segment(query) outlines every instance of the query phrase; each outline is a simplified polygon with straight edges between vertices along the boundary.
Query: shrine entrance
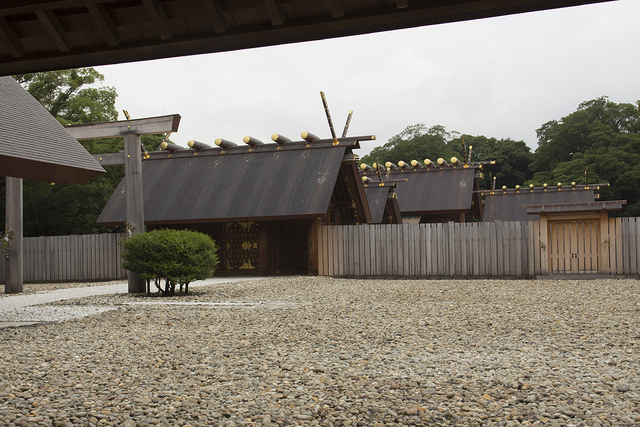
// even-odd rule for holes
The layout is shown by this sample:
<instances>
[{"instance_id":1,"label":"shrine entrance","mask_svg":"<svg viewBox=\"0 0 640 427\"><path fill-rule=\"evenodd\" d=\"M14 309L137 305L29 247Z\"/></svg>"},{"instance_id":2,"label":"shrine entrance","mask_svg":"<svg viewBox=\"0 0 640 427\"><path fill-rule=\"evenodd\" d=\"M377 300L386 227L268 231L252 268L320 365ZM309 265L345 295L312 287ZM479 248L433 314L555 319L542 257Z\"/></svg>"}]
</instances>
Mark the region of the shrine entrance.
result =
<instances>
[{"instance_id":1,"label":"shrine entrance","mask_svg":"<svg viewBox=\"0 0 640 427\"><path fill-rule=\"evenodd\" d=\"M611 274L610 230L608 212L621 210L626 201L622 200L612 201L572 203L558 203L523 206L528 214L539 214L540 226L539 230L541 262L541 275L590 275Z\"/></svg>"},{"instance_id":2,"label":"shrine entrance","mask_svg":"<svg viewBox=\"0 0 640 427\"><path fill-rule=\"evenodd\" d=\"M559 274L568 273L572 274L585 273L597 273L601 271L599 259L600 255L600 217L596 218L584 218L572 220L548 220L548 236L549 270L551 274Z\"/></svg>"}]
</instances>

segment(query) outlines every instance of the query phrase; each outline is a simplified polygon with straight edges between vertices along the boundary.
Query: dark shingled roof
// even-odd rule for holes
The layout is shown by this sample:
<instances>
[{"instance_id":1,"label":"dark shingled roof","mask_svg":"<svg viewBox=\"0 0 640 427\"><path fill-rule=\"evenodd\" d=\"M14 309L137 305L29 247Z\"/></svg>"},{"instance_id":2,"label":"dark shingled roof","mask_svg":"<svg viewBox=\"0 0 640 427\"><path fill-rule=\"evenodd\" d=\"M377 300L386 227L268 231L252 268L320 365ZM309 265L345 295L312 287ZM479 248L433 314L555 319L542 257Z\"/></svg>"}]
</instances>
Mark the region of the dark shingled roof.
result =
<instances>
[{"instance_id":1,"label":"dark shingled roof","mask_svg":"<svg viewBox=\"0 0 640 427\"><path fill-rule=\"evenodd\" d=\"M324 217L327 212L345 153L357 144L355 137L350 145L341 141L340 146L333 146L332 141L307 143L303 142L288 143L278 149L275 144L266 144L252 148L234 147L224 151L214 148L196 153L192 150L181 150L172 155L165 152L153 152L150 159L143 160L144 215L146 224L159 224L308 218ZM104 224L124 224L126 217L126 187L124 179L114 193L97 221Z\"/></svg>"},{"instance_id":2,"label":"dark shingled roof","mask_svg":"<svg viewBox=\"0 0 640 427\"><path fill-rule=\"evenodd\" d=\"M372 218L371 223L375 224L392 223L402 224L402 217L399 209L397 197L394 190L395 187L374 185L372 186L365 186L365 192ZM385 218L385 213L387 213L390 218Z\"/></svg>"},{"instance_id":3,"label":"dark shingled roof","mask_svg":"<svg viewBox=\"0 0 640 427\"><path fill-rule=\"evenodd\" d=\"M595 197L594 193L602 184L597 184L588 186L580 185L557 188L557 186L547 187L547 189L540 187L532 189L524 188L519 190L511 189L505 190L485 191L481 193L486 196L483 221L487 222L498 221L533 221L539 219L539 215L533 214L527 214L526 209L522 206L531 205L547 205L563 203L591 203L595 201Z\"/></svg>"},{"instance_id":4,"label":"dark shingled roof","mask_svg":"<svg viewBox=\"0 0 640 427\"><path fill-rule=\"evenodd\" d=\"M388 171L388 179L395 180L408 180L400 184L396 190L400 210L403 216L412 215L423 215L471 211L474 187L475 171L480 167L476 165L467 167L450 165L445 167L436 166L428 168L424 167L401 169L395 169ZM377 181L377 173L373 171L362 171L363 174ZM383 182L387 177L387 170L383 173Z\"/></svg>"},{"instance_id":5,"label":"dark shingled roof","mask_svg":"<svg viewBox=\"0 0 640 427\"><path fill-rule=\"evenodd\" d=\"M35 180L71 183L82 183L105 171L91 155L63 127L53 116L19 84L12 77L0 77L0 170L1 175Z\"/></svg>"},{"instance_id":6,"label":"dark shingled roof","mask_svg":"<svg viewBox=\"0 0 640 427\"><path fill-rule=\"evenodd\" d=\"M390 191L388 187L372 186L374 187L366 187L365 190L366 196L369 206L372 218L372 223L377 224L382 223L383 217L388 195Z\"/></svg>"}]
</instances>

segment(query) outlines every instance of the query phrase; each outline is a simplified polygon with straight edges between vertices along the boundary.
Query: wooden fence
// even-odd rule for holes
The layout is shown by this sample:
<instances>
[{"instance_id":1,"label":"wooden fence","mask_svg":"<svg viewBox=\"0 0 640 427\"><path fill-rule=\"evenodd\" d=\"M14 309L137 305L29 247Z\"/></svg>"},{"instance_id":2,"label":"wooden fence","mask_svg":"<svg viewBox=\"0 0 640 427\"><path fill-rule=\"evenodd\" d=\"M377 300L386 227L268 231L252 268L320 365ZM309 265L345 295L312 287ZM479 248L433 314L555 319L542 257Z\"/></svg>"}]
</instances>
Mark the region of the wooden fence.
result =
<instances>
[{"instance_id":1,"label":"wooden fence","mask_svg":"<svg viewBox=\"0 0 640 427\"><path fill-rule=\"evenodd\" d=\"M547 250L542 243L539 221L524 222L462 223L398 225L318 226L319 274L331 276L413 276L418 277L441 276L535 276L548 274ZM122 234L100 234L24 238L24 282L96 281L125 279L127 274L121 266L121 248L118 243ZM602 225L601 233L609 237L602 241L600 249L601 269L603 274L640 275L640 218L612 218ZM0 282L4 283L6 260L0 256Z\"/></svg>"},{"instance_id":2,"label":"wooden fence","mask_svg":"<svg viewBox=\"0 0 640 427\"><path fill-rule=\"evenodd\" d=\"M92 235L79 235L40 237L25 238L23 242L24 251L23 256L23 266L24 282L51 282L115 280L126 279L126 272L121 266L121 246L117 243L121 238L123 234L96 234ZM4 283L6 268L6 259L0 256L0 281Z\"/></svg>"},{"instance_id":3,"label":"wooden fence","mask_svg":"<svg viewBox=\"0 0 640 427\"><path fill-rule=\"evenodd\" d=\"M522 222L462 223L400 225L320 226L318 232L319 274L331 276L414 276L418 277L441 276L535 276L548 274L547 248L541 242L540 221ZM602 274L635 275L639 274L640 240L640 218L613 218L603 225L609 237L601 243Z\"/></svg>"}]
</instances>

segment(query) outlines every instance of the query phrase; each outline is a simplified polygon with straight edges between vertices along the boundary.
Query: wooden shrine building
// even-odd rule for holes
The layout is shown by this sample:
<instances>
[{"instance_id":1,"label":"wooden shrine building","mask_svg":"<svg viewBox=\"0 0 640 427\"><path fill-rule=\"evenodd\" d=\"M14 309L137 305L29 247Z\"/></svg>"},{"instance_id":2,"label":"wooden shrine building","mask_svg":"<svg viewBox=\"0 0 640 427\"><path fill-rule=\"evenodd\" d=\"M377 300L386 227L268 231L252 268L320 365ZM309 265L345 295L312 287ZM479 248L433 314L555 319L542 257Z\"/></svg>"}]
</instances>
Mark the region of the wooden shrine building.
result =
<instances>
[{"instance_id":1,"label":"wooden shrine building","mask_svg":"<svg viewBox=\"0 0 640 427\"><path fill-rule=\"evenodd\" d=\"M526 205L549 205L561 203L568 203L581 204L595 202L596 198L595 192L607 184L579 185L573 183L566 186L561 185L536 187L532 186L523 188L518 186L512 189L504 188L496 190L483 190L478 193L484 197L484 222L503 221L530 221L539 219L539 214L532 212L527 212Z\"/></svg>"},{"instance_id":2,"label":"wooden shrine building","mask_svg":"<svg viewBox=\"0 0 640 427\"><path fill-rule=\"evenodd\" d=\"M163 144L166 150L153 152L142 162L144 197L144 221L147 228L187 228L209 234L218 243L220 263L216 275L317 274L317 224L358 224L371 222L371 216L353 150L359 147L359 141L376 139L370 136L322 140L303 131L304 140L295 142L276 134L272 137L276 142L267 144L250 137L244 137L246 144L237 145L225 140L215 140L219 147L211 148L197 141L190 141L191 149L181 149L173 144ZM122 181L105 207L98 221L108 225L124 225L126 217L126 184Z\"/></svg>"},{"instance_id":3,"label":"wooden shrine building","mask_svg":"<svg viewBox=\"0 0 640 427\"><path fill-rule=\"evenodd\" d=\"M610 241L611 234L616 232L609 229L609 212L621 210L626 201L622 200L606 201L596 201L597 196L595 192L608 184L578 185L574 183L565 187L560 183L555 186L549 186L507 189L491 190L479 192L485 197L485 214L484 221L536 221L535 229L538 230L543 256L541 260L541 269L551 275L577 275L606 273L610 271L608 251L603 249Z\"/></svg>"},{"instance_id":4,"label":"wooden shrine building","mask_svg":"<svg viewBox=\"0 0 640 427\"><path fill-rule=\"evenodd\" d=\"M388 162L384 166L376 164L372 166L361 164L361 175L372 181L373 186L382 181L395 181L399 183L396 190L397 199L402 218L402 223L418 223L463 222L468 218L480 218L482 214L481 198L475 191L479 190L480 171L484 163L479 162L463 164L454 158L450 164L439 158L437 162L432 162L428 159L421 163L415 160L410 163L400 162L396 165Z\"/></svg>"},{"instance_id":5,"label":"wooden shrine building","mask_svg":"<svg viewBox=\"0 0 640 427\"><path fill-rule=\"evenodd\" d=\"M83 183L105 171L82 146L78 141L74 139L50 113L18 83L11 76L0 77L0 157L0 175L6 176L6 211L4 232L8 231L12 241L7 254L8 264L5 293L18 293L23 291L23 179L51 182L72 183Z\"/></svg>"},{"instance_id":6,"label":"wooden shrine building","mask_svg":"<svg viewBox=\"0 0 640 427\"><path fill-rule=\"evenodd\" d=\"M83 183L105 171L77 140L72 137L64 128L36 99L11 77L0 77L0 143L2 147L0 154L0 175L40 181L66 183Z\"/></svg>"}]
</instances>

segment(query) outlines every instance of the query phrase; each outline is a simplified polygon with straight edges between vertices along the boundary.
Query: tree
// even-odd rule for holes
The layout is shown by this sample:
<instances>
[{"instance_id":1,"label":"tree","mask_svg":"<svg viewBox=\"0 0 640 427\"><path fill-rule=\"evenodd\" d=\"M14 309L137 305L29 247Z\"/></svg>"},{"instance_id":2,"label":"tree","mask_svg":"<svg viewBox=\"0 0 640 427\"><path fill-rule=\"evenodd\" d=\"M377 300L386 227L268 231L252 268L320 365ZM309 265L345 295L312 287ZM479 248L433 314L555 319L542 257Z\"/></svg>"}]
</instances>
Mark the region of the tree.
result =
<instances>
[{"instance_id":1,"label":"tree","mask_svg":"<svg viewBox=\"0 0 640 427\"><path fill-rule=\"evenodd\" d=\"M610 183L612 187L600 192L602 200L623 199L628 201L621 214L629 216L640 215L640 100L635 104L619 104L609 101L607 97L601 97L581 103L576 111L561 119L548 122L537 130L539 141L530 168L535 173L530 182L537 185L560 182L566 183L573 182L584 183L586 169L589 183Z\"/></svg>"},{"instance_id":2,"label":"tree","mask_svg":"<svg viewBox=\"0 0 640 427\"><path fill-rule=\"evenodd\" d=\"M452 157L458 157L462 162L464 158L462 138L467 149L472 146L472 161L496 161L496 165L487 165L483 168L485 172L481 181L481 187L489 189L491 184L490 175L496 176L498 184L512 187L518 184L522 184L531 177L528 166L532 156L530 148L522 141L514 141L510 139L504 139L488 138L484 136L461 135L457 132L448 132L444 126L438 125L428 128L423 124L417 124L406 128L399 134L391 138L388 143L373 149L369 155L363 157L362 161L369 164L376 162L384 163L388 161L396 163L400 160L408 161L417 160L422 163L426 157L433 161L440 157L448 161Z\"/></svg>"},{"instance_id":3,"label":"tree","mask_svg":"<svg viewBox=\"0 0 640 427\"><path fill-rule=\"evenodd\" d=\"M395 163L401 160L408 162L412 160L417 160L421 162L428 158L435 161L437 158L441 157L448 160L453 156L460 156L459 152L448 144L447 140L452 138L452 134L446 130L444 126L438 125L428 128L423 124L414 125L406 127L401 133L389 139L387 143L382 146L376 147L367 155L362 157L362 161L369 164L374 162L378 162L383 164L388 161Z\"/></svg>"},{"instance_id":4,"label":"tree","mask_svg":"<svg viewBox=\"0 0 640 427\"><path fill-rule=\"evenodd\" d=\"M501 186L505 185L510 188L521 185L533 175L529 171L529 164L532 158L531 150L524 141L515 141L511 139L503 139L489 138L482 136L463 135L451 142L453 146L457 145L462 146L461 138L465 138L463 139L468 151L471 146L472 161L481 162L488 162L495 161L495 164L483 165L483 177L481 181L481 187L485 189L491 188L491 183L492 177L496 177L496 185Z\"/></svg>"},{"instance_id":5,"label":"tree","mask_svg":"<svg viewBox=\"0 0 640 427\"><path fill-rule=\"evenodd\" d=\"M149 290L150 280L154 280L155 285L163 296L173 296L178 285L180 293L188 294L188 286L190 282L207 278L213 275L218 264L217 247L212 239L203 233L187 230L160 229L149 232L132 235L122 242L123 251L122 256L124 261L122 265L126 269L134 272L147 281L147 289Z\"/></svg>"},{"instance_id":6,"label":"tree","mask_svg":"<svg viewBox=\"0 0 640 427\"><path fill-rule=\"evenodd\" d=\"M117 120L118 114L115 108L115 102L117 95L115 88L111 87L88 87L86 86L104 82L104 76L93 68L74 69L13 75L15 79L55 117L63 124L91 123Z\"/></svg>"}]
</instances>

